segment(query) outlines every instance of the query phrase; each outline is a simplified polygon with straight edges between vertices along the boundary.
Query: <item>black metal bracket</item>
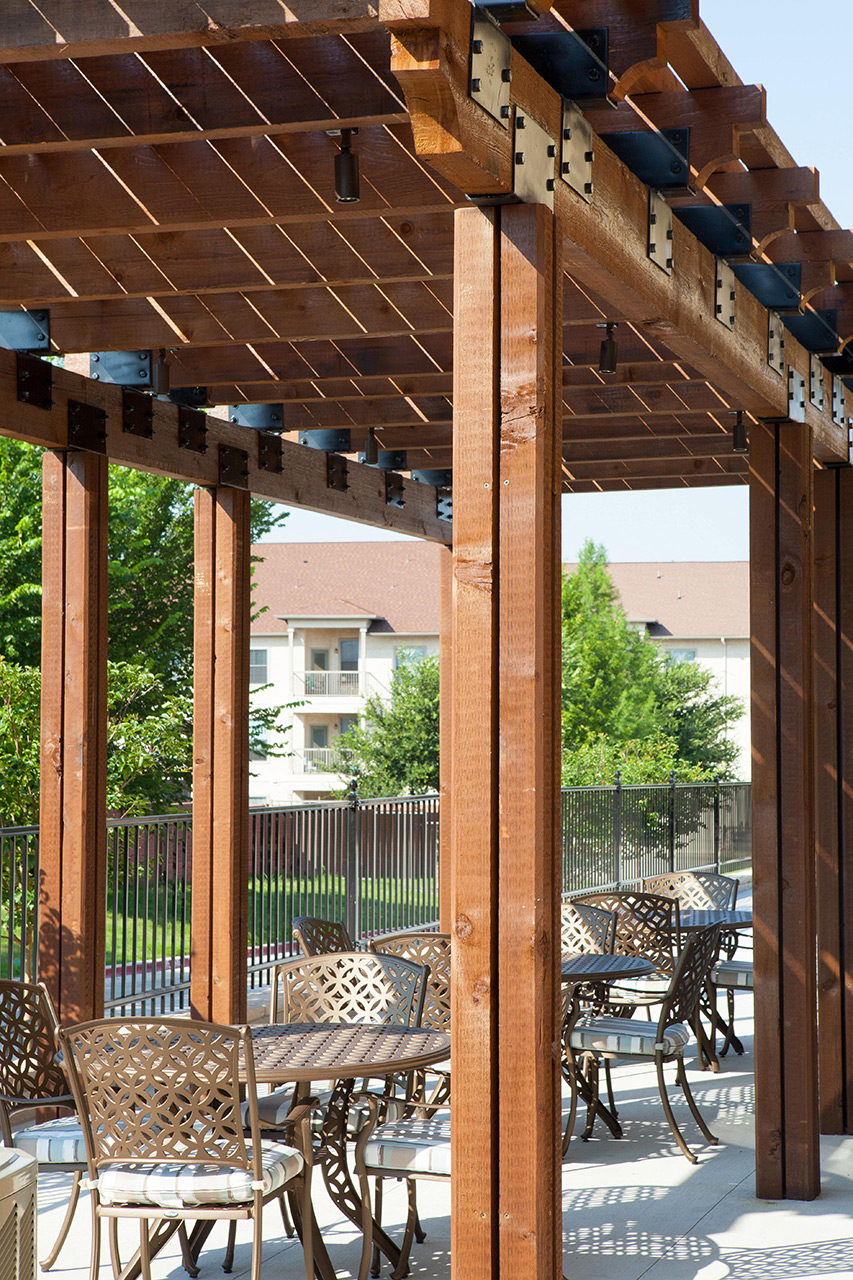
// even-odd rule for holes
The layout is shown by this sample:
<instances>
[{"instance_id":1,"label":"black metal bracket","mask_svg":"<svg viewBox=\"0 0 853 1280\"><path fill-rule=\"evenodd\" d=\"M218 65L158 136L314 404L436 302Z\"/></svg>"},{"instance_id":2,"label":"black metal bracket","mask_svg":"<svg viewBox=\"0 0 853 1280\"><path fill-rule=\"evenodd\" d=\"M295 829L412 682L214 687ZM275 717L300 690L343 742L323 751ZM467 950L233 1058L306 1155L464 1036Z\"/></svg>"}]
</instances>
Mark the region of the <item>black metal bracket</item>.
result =
<instances>
[{"instance_id":1,"label":"black metal bracket","mask_svg":"<svg viewBox=\"0 0 853 1280\"><path fill-rule=\"evenodd\" d=\"M69 399L67 406L68 418L68 446L86 451L101 454L106 454L106 426L107 414L105 410L85 403Z\"/></svg>"},{"instance_id":2,"label":"black metal bracket","mask_svg":"<svg viewBox=\"0 0 853 1280\"><path fill-rule=\"evenodd\" d=\"M452 483L452 469L419 469L411 472L412 478L422 483L433 486L437 488L444 487L450 487Z\"/></svg>"},{"instance_id":3,"label":"black metal bracket","mask_svg":"<svg viewBox=\"0 0 853 1280\"><path fill-rule=\"evenodd\" d=\"M550 136L535 120L516 109L513 149L513 191L523 202L544 204L553 210L557 162L557 145Z\"/></svg>"},{"instance_id":4,"label":"black metal bracket","mask_svg":"<svg viewBox=\"0 0 853 1280\"><path fill-rule=\"evenodd\" d=\"M504 127L508 127L510 115L511 44L507 36L500 29L495 19L474 6L472 11L470 57L469 62L469 91L471 98Z\"/></svg>"},{"instance_id":5,"label":"black metal bracket","mask_svg":"<svg viewBox=\"0 0 853 1280\"><path fill-rule=\"evenodd\" d=\"M282 454L282 444L280 436L270 431L258 431L258 466L260 470L271 473L279 474L283 471Z\"/></svg>"},{"instance_id":6,"label":"black metal bracket","mask_svg":"<svg viewBox=\"0 0 853 1280\"><path fill-rule=\"evenodd\" d=\"M283 428L283 403L247 403L228 406L228 415L229 421L255 430L281 432Z\"/></svg>"},{"instance_id":7,"label":"black metal bracket","mask_svg":"<svg viewBox=\"0 0 853 1280\"><path fill-rule=\"evenodd\" d=\"M249 458L248 451L220 443L219 450L219 485L244 489L248 488L249 466Z\"/></svg>"},{"instance_id":8,"label":"black metal bracket","mask_svg":"<svg viewBox=\"0 0 853 1280\"><path fill-rule=\"evenodd\" d=\"M327 456L327 471L326 480L328 489L344 492L348 489L348 460L340 454L329 452Z\"/></svg>"},{"instance_id":9,"label":"black metal bracket","mask_svg":"<svg viewBox=\"0 0 853 1280\"><path fill-rule=\"evenodd\" d=\"M778 311L799 311L801 277L801 267L800 263L781 264L759 263L735 263L732 268L737 279L767 308Z\"/></svg>"},{"instance_id":10,"label":"black metal bracket","mask_svg":"<svg viewBox=\"0 0 853 1280\"><path fill-rule=\"evenodd\" d=\"M607 145L643 183L663 193L683 193L689 190L689 128L671 129L603 133L599 135Z\"/></svg>"},{"instance_id":11,"label":"black metal bracket","mask_svg":"<svg viewBox=\"0 0 853 1280\"><path fill-rule=\"evenodd\" d=\"M183 406L179 406L178 413L178 444L180 448L202 454L206 452L208 447L206 439L208 429L205 415L198 410Z\"/></svg>"},{"instance_id":12,"label":"black metal bracket","mask_svg":"<svg viewBox=\"0 0 853 1280\"><path fill-rule=\"evenodd\" d=\"M768 310L768 345L767 364L780 376L784 376L784 352L785 342L781 317L772 310Z\"/></svg>"},{"instance_id":13,"label":"black metal bracket","mask_svg":"<svg viewBox=\"0 0 853 1280\"><path fill-rule=\"evenodd\" d=\"M404 478L399 474L392 471L385 471L385 505L400 508L405 507L404 488Z\"/></svg>"},{"instance_id":14,"label":"black metal bracket","mask_svg":"<svg viewBox=\"0 0 853 1280\"><path fill-rule=\"evenodd\" d=\"M582 105L601 105L607 98L609 87L608 52L608 28L588 29L519 35L512 38L513 47L560 96Z\"/></svg>"},{"instance_id":15,"label":"black metal bracket","mask_svg":"<svg viewBox=\"0 0 853 1280\"><path fill-rule=\"evenodd\" d=\"M52 390L52 366L48 361L18 352L17 361L17 400L47 411L53 407Z\"/></svg>"},{"instance_id":16,"label":"black metal bracket","mask_svg":"<svg viewBox=\"0 0 853 1280\"><path fill-rule=\"evenodd\" d=\"M93 352L90 356L90 377L94 380L126 387L150 390L152 383L152 354L150 350L136 350L129 351L111 351Z\"/></svg>"},{"instance_id":17,"label":"black metal bracket","mask_svg":"<svg viewBox=\"0 0 853 1280\"><path fill-rule=\"evenodd\" d=\"M447 487L436 487L436 514L438 519L445 522L452 522L453 514L453 507L452 490L448 485Z\"/></svg>"},{"instance_id":18,"label":"black metal bracket","mask_svg":"<svg viewBox=\"0 0 853 1280\"><path fill-rule=\"evenodd\" d=\"M371 465L378 469L385 471L399 471L407 469L407 455L405 450L379 450L376 464L366 464L364 452L358 453L358 462L364 465Z\"/></svg>"},{"instance_id":19,"label":"black metal bracket","mask_svg":"<svg viewBox=\"0 0 853 1280\"><path fill-rule=\"evenodd\" d=\"M836 354L840 340L837 329L837 309L827 310L808 310L801 312L786 314L783 318L784 325L802 346L811 353Z\"/></svg>"},{"instance_id":20,"label":"black metal bracket","mask_svg":"<svg viewBox=\"0 0 853 1280\"><path fill-rule=\"evenodd\" d=\"M351 433L349 428L344 429L316 429L300 430L299 435L299 443L315 449L329 453L351 452Z\"/></svg>"},{"instance_id":21,"label":"black metal bracket","mask_svg":"<svg viewBox=\"0 0 853 1280\"><path fill-rule=\"evenodd\" d=\"M122 429L124 433L144 438L151 438L153 434L153 401L151 397L136 391L125 389L122 394Z\"/></svg>"},{"instance_id":22,"label":"black metal bracket","mask_svg":"<svg viewBox=\"0 0 853 1280\"><path fill-rule=\"evenodd\" d=\"M751 230L751 206L747 203L715 206L682 206L672 212L713 255L729 259L748 255L752 247Z\"/></svg>"},{"instance_id":23,"label":"black metal bracket","mask_svg":"<svg viewBox=\"0 0 853 1280\"><path fill-rule=\"evenodd\" d=\"M50 313L48 309L30 310L0 310L0 347L21 352L34 351L50 352Z\"/></svg>"},{"instance_id":24,"label":"black metal bracket","mask_svg":"<svg viewBox=\"0 0 853 1280\"><path fill-rule=\"evenodd\" d=\"M174 404L191 408L208 407L207 386L187 386L174 388L169 392L168 399Z\"/></svg>"},{"instance_id":25,"label":"black metal bracket","mask_svg":"<svg viewBox=\"0 0 853 1280\"><path fill-rule=\"evenodd\" d=\"M672 210L660 192L649 189L649 222L647 251L649 259L664 272L671 275L673 267L673 245Z\"/></svg>"},{"instance_id":26,"label":"black metal bracket","mask_svg":"<svg viewBox=\"0 0 853 1280\"><path fill-rule=\"evenodd\" d=\"M735 307L736 300L735 275L732 267L721 258L717 258L715 272L715 318L730 330L734 328L736 316Z\"/></svg>"}]
</instances>

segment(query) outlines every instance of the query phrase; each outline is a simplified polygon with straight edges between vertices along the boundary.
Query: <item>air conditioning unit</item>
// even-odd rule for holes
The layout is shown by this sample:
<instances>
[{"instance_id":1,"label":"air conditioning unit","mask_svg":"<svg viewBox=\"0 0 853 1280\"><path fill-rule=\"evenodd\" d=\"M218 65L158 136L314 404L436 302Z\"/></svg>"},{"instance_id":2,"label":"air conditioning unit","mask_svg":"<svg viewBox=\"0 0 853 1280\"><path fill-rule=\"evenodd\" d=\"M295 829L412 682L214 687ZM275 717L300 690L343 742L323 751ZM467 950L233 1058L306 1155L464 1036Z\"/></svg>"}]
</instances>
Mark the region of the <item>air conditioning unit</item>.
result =
<instances>
[{"instance_id":1,"label":"air conditioning unit","mask_svg":"<svg viewBox=\"0 0 853 1280\"><path fill-rule=\"evenodd\" d=\"M35 1280L36 1268L35 1246L36 1218L37 1162L33 1156L0 1145L0 1276L5 1280Z\"/></svg>"}]
</instances>

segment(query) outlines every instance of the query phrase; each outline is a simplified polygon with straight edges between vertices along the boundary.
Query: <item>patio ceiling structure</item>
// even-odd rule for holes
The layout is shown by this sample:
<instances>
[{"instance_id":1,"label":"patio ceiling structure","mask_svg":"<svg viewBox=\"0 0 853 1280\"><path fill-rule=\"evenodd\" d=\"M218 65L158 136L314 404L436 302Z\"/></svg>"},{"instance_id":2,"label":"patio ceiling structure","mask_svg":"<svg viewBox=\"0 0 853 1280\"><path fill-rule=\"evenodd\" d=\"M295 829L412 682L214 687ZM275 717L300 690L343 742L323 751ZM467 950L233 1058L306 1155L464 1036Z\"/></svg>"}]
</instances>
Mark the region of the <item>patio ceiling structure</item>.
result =
<instances>
[{"instance_id":1,"label":"patio ceiling structure","mask_svg":"<svg viewBox=\"0 0 853 1280\"><path fill-rule=\"evenodd\" d=\"M845 390L853 369L853 240L820 201L815 171L798 167L768 123L762 88L744 85L700 19L698 0L492 0L183 0L16 0L0 13L0 384L3 433L45 447L40 965L66 1020L97 1014L103 1003L107 461L178 477L197 486L192 1001L197 1014L230 1021L245 1016L248 763L249 495L330 512L447 544L443 649L444 915L454 934L453 1270L463 1280L540 1280L561 1275L558 1045L560 493L749 484L751 507L758 1195L809 1199L819 1193L818 1131L847 1132L851 1121L849 847L851 487ZM349 142L360 163L360 199L336 201L335 161ZM172 400L151 397L166 363ZM600 342L609 332L619 345L615 366Z\"/></svg>"}]
</instances>

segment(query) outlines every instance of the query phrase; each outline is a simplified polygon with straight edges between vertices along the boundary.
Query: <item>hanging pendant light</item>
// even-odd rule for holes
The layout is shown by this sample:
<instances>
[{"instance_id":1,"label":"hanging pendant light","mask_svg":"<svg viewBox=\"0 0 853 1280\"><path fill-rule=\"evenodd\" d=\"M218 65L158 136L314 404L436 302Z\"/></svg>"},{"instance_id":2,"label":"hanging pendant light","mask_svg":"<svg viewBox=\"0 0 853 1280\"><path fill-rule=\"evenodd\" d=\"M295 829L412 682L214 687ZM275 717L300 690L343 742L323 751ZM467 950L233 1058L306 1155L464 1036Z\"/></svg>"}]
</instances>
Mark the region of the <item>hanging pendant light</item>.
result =
<instances>
[{"instance_id":1,"label":"hanging pendant light","mask_svg":"<svg viewBox=\"0 0 853 1280\"><path fill-rule=\"evenodd\" d=\"M607 322L596 326L605 329L605 336L601 342L599 358L598 373L605 375L612 375L616 373L618 360L618 345L613 335L617 322Z\"/></svg>"},{"instance_id":2,"label":"hanging pendant light","mask_svg":"<svg viewBox=\"0 0 853 1280\"><path fill-rule=\"evenodd\" d=\"M358 157L351 149L351 139L355 129L343 128L339 131L340 141L340 152L334 157L336 201L343 203L356 202L360 200L359 167Z\"/></svg>"}]
</instances>

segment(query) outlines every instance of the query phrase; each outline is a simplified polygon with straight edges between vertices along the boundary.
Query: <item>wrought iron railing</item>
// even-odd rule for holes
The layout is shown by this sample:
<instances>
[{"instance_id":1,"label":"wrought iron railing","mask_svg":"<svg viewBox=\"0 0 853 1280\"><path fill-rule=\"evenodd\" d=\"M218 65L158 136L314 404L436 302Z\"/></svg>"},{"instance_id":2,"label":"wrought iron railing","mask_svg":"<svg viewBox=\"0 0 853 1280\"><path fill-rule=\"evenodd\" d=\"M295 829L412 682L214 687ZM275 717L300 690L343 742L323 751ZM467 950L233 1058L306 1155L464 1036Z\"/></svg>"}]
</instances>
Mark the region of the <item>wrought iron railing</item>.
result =
<instances>
[{"instance_id":1,"label":"wrought iron railing","mask_svg":"<svg viewBox=\"0 0 853 1280\"><path fill-rule=\"evenodd\" d=\"M319 671L294 672L294 682L298 694L307 698L331 696L346 697L357 697L361 693L359 671Z\"/></svg>"},{"instance_id":2,"label":"wrought iron railing","mask_svg":"<svg viewBox=\"0 0 853 1280\"><path fill-rule=\"evenodd\" d=\"M266 985L272 965L292 954L291 920L300 914L343 920L354 938L433 923L438 917L439 841L439 798L433 796L360 801L353 795L349 801L251 811L248 968L250 987ZM702 868L732 871L749 865L751 850L750 784L623 786L562 790L562 886L566 893L632 881L667 869ZM192 875L192 821L188 814L111 821L108 825L106 964L106 1008L117 1013L161 1013L188 1006ZM29 975L35 971L38 933L38 828L0 828L0 974Z\"/></svg>"}]
</instances>

